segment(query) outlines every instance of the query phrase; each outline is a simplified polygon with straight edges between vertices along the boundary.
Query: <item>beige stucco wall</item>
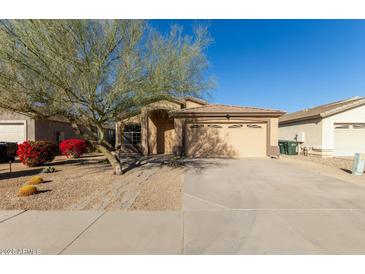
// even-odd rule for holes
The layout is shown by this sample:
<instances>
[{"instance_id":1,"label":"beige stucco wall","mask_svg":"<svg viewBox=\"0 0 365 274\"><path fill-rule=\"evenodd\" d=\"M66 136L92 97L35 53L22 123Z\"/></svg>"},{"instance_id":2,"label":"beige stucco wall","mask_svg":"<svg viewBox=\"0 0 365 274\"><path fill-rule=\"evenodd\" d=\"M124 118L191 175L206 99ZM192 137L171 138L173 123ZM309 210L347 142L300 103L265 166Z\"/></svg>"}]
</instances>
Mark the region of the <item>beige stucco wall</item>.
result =
<instances>
[{"instance_id":1,"label":"beige stucco wall","mask_svg":"<svg viewBox=\"0 0 365 274\"><path fill-rule=\"evenodd\" d=\"M156 123L159 121L156 121L150 117L147 117L148 121L147 128L144 128L144 131L147 131L147 139L148 153L151 154L157 154L157 150L158 146L157 141L157 128Z\"/></svg>"},{"instance_id":2,"label":"beige stucco wall","mask_svg":"<svg viewBox=\"0 0 365 274\"><path fill-rule=\"evenodd\" d=\"M174 126L174 120L168 116L168 112L181 109L181 105L177 103L164 100L162 100L157 102L150 104L143 108L141 112L141 120L143 121L141 124L141 132L142 138L141 143L144 155L151 154L163 153L168 154L172 153L176 144L176 134Z\"/></svg>"},{"instance_id":3,"label":"beige stucco wall","mask_svg":"<svg viewBox=\"0 0 365 274\"><path fill-rule=\"evenodd\" d=\"M34 141L35 139L35 121L28 116L18 113L0 108L0 122L1 120L6 121L26 121L26 139L29 140Z\"/></svg>"},{"instance_id":4,"label":"beige stucco wall","mask_svg":"<svg viewBox=\"0 0 365 274\"><path fill-rule=\"evenodd\" d=\"M148 149L150 154L172 154L175 143L175 135L176 137L174 126L174 120L168 116L168 112L165 110L157 110L149 115L148 122Z\"/></svg>"},{"instance_id":5,"label":"beige stucco wall","mask_svg":"<svg viewBox=\"0 0 365 274\"><path fill-rule=\"evenodd\" d=\"M141 123L141 147L143 155L162 153L172 153L176 145L180 139L175 137L177 136L174 121L174 119L168 116L168 112L181 109L181 105L177 103L166 100L162 100L148 105L143 108L142 109L140 114L122 121L116 125L116 147L120 147L122 144L123 125L129 123ZM161 114L155 114L153 113L158 110L162 110Z\"/></svg>"},{"instance_id":6,"label":"beige stucco wall","mask_svg":"<svg viewBox=\"0 0 365 274\"><path fill-rule=\"evenodd\" d=\"M313 120L296 122L289 124L279 125L279 140L290 140L294 141L297 134L299 135L304 131L304 141L303 146L304 146L318 150L322 150L322 123L321 119L315 119Z\"/></svg>"},{"instance_id":7,"label":"beige stucco wall","mask_svg":"<svg viewBox=\"0 0 365 274\"><path fill-rule=\"evenodd\" d=\"M270 133L270 145L273 146L278 146L278 118L271 118L269 119L270 123L270 129L269 127Z\"/></svg>"},{"instance_id":8,"label":"beige stucco wall","mask_svg":"<svg viewBox=\"0 0 365 274\"><path fill-rule=\"evenodd\" d=\"M164 100L148 105L142 109L140 114L131 118L124 120L117 124L117 148L122 144L122 140L123 124L134 122L141 123L141 144L143 155L161 153L162 150L157 148L164 146L164 153L179 153L183 151L186 144L186 123L191 122L191 118L174 118L170 117L169 119L163 118L158 115L152 115L155 110L163 110L167 112L181 109L181 105L176 103ZM200 122L209 121L215 123L230 123L241 122L263 123L265 127L265 143L262 149L266 150L266 155L278 155L278 118L274 117L232 117L227 122L227 118L217 118L201 117L192 119ZM189 100L185 103L187 108L197 107L203 105ZM253 137L249 139L254 143L257 139ZM241 137L233 137L236 138L237 143ZM242 143L247 143L247 140L242 140ZM161 140L163 140L163 145ZM257 141L261 143L262 141Z\"/></svg>"}]
</instances>

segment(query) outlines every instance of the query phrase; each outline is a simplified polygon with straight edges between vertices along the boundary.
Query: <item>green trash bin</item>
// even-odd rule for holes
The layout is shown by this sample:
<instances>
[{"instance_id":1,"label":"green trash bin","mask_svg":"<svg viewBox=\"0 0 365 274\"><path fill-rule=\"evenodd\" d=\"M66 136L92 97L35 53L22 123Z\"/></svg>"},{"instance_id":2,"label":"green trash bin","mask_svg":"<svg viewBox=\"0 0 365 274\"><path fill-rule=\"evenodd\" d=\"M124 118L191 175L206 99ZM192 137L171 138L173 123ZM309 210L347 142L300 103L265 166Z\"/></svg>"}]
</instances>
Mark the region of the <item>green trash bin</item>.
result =
<instances>
[{"instance_id":1,"label":"green trash bin","mask_svg":"<svg viewBox=\"0 0 365 274\"><path fill-rule=\"evenodd\" d=\"M298 155L298 148L297 150L298 143L295 141L287 141L287 149L288 155Z\"/></svg>"},{"instance_id":2,"label":"green trash bin","mask_svg":"<svg viewBox=\"0 0 365 274\"><path fill-rule=\"evenodd\" d=\"M284 141L279 140L279 146L280 154L287 154L286 151L285 145Z\"/></svg>"},{"instance_id":3,"label":"green trash bin","mask_svg":"<svg viewBox=\"0 0 365 274\"><path fill-rule=\"evenodd\" d=\"M296 155L298 154L297 149L297 143L296 141L280 140L279 141L279 146L280 154L292 155Z\"/></svg>"}]
</instances>

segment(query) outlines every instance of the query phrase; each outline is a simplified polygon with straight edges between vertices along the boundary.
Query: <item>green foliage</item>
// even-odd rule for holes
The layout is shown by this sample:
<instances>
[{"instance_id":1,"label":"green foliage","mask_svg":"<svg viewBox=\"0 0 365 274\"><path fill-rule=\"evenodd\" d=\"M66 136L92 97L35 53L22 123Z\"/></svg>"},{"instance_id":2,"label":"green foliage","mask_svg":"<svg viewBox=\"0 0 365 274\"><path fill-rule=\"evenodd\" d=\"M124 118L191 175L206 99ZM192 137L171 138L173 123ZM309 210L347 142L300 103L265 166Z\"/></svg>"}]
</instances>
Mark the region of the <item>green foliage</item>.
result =
<instances>
[{"instance_id":1,"label":"green foliage","mask_svg":"<svg viewBox=\"0 0 365 274\"><path fill-rule=\"evenodd\" d=\"M56 169L54 167L50 166L43 168L42 173L52 173L56 172Z\"/></svg>"},{"instance_id":2,"label":"green foliage","mask_svg":"<svg viewBox=\"0 0 365 274\"><path fill-rule=\"evenodd\" d=\"M104 123L115 122L131 115L141 107L155 100L175 96L192 95L199 96L201 92L211 88L212 81L205 76L208 63L204 53L210 41L207 28L197 27L193 36L184 35L181 28L173 26L167 35L163 35L150 27L145 21L137 20L0 20L0 107L43 118L54 116L62 117L71 123L77 133L97 146L102 145L110 150L111 146L105 140L103 128Z\"/></svg>"},{"instance_id":3,"label":"green foliage","mask_svg":"<svg viewBox=\"0 0 365 274\"><path fill-rule=\"evenodd\" d=\"M174 168L183 167L185 164L183 160L179 157L172 157L172 158L168 160L167 165L170 167Z\"/></svg>"}]
</instances>

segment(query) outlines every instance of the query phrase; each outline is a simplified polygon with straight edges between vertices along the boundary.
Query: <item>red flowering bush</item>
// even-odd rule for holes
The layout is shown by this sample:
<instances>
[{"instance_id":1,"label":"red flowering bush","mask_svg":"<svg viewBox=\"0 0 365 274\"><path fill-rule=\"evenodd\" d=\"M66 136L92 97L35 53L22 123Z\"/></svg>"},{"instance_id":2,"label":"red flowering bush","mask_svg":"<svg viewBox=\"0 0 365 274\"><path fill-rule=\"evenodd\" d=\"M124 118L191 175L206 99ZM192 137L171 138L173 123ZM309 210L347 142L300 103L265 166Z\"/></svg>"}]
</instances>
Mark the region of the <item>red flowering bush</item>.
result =
<instances>
[{"instance_id":1,"label":"red flowering bush","mask_svg":"<svg viewBox=\"0 0 365 274\"><path fill-rule=\"evenodd\" d=\"M76 139L67 139L69 140L65 140L60 143L60 149L62 154L67 156L68 157L77 158L79 157L85 152L87 144L86 143L84 140Z\"/></svg>"},{"instance_id":2,"label":"red flowering bush","mask_svg":"<svg viewBox=\"0 0 365 274\"><path fill-rule=\"evenodd\" d=\"M44 141L26 141L18 145L17 155L18 155L21 162L25 165L30 167L37 166L41 165L47 162L51 162L54 158L57 152L57 146L52 143Z\"/></svg>"}]
</instances>

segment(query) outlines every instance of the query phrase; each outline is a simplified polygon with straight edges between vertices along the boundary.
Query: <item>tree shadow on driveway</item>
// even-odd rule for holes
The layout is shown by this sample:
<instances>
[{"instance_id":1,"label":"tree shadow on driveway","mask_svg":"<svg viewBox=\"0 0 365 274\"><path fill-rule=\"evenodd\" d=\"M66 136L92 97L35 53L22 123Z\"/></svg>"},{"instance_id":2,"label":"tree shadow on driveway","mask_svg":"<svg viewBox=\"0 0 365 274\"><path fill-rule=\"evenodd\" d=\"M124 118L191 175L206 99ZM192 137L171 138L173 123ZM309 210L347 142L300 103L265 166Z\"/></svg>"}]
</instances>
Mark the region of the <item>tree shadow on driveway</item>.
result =
<instances>
[{"instance_id":1,"label":"tree shadow on driveway","mask_svg":"<svg viewBox=\"0 0 365 274\"><path fill-rule=\"evenodd\" d=\"M162 166L179 167L183 167L194 170L196 172L201 172L208 168L225 166L227 164L222 161L230 158L192 158L178 157L171 155L155 155L151 156L137 156L121 159L121 162L124 167L122 172L125 173L139 167L150 168L158 167Z\"/></svg>"}]
</instances>

